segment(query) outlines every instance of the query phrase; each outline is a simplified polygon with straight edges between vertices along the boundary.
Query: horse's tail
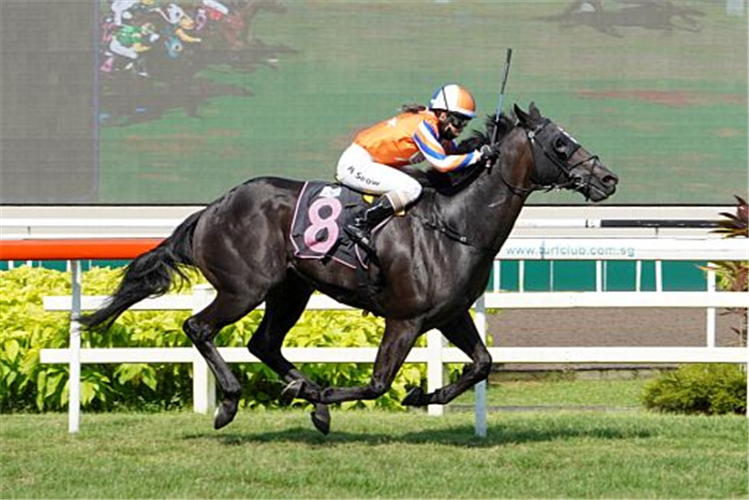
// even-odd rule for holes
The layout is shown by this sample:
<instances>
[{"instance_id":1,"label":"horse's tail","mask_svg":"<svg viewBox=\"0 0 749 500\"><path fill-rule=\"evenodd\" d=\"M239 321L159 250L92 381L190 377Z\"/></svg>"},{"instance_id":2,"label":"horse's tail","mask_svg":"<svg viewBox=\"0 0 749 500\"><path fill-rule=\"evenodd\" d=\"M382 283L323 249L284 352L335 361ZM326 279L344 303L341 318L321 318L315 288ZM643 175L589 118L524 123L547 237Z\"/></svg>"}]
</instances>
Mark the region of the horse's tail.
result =
<instances>
[{"instance_id":1,"label":"horse's tail","mask_svg":"<svg viewBox=\"0 0 749 500\"><path fill-rule=\"evenodd\" d=\"M197 222L202 214L202 210L191 215L177 227L171 235L156 247L137 257L125 268L123 278L115 292L103 307L88 315L82 315L79 319L80 323L88 328L99 328L108 329L123 312L136 303L150 296L164 295L170 288L176 277L183 284L189 284L190 279L180 267L181 265L194 266L192 254L192 239Z\"/></svg>"}]
</instances>

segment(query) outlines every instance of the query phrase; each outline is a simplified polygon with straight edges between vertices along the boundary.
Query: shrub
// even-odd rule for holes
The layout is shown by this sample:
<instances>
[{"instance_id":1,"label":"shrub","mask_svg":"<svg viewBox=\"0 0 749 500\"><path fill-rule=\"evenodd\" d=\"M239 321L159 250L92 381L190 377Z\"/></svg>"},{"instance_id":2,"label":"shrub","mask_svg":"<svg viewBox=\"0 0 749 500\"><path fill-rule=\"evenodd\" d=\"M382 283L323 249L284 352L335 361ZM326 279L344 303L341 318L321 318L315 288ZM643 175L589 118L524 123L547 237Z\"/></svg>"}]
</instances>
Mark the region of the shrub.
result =
<instances>
[{"instance_id":1,"label":"shrub","mask_svg":"<svg viewBox=\"0 0 749 500\"><path fill-rule=\"evenodd\" d=\"M22 267L0 273L0 412L64 410L68 396L68 365L40 365L39 353L42 348L67 348L69 336L69 314L62 312L44 312L41 297L51 295L68 295L72 292L69 273L39 268ZM191 364L124 364L88 365L82 365L82 406L90 410L108 411L119 408L149 410L190 407L192 397ZM358 311L307 311L286 338L284 345L291 347L318 346L350 346L371 347L379 345L384 322L381 318L363 317ZM105 336L83 332L82 347L171 347L192 345L180 327L190 312L163 311L155 312L125 312ZM241 402L244 407L275 407L283 384L271 370L261 363L231 364L244 389ZM299 368L319 384L346 386L367 384L371 374L372 364L301 364ZM400 403L410 386L421 385L426 375L424 365L404 365L388 393L375 401L344 403L342 407L373 407L403 409ZM244 347L259 324L263 312L252 312L242 320L223 329L216 340L217 346ZM83 274L83 294L102 295L111 293L118 283L120 271L116 269L95 268Z\"/></svg>"},{"instance_id":2,"label":"shrub","mask_svg":"<svg viewBox=\"0 0 749 500\"><path fill-rule=\"evenodd\" d=\"M733 364L697 364L683 366L671 372L666 373L646 384L642 399L647 408L660 411L690 414L700 413L709 415L734 413L745 414L747 409L746 402L747 395L746 386L747 380L745 371L741 366Z\"/></svg>"}]
</instances>

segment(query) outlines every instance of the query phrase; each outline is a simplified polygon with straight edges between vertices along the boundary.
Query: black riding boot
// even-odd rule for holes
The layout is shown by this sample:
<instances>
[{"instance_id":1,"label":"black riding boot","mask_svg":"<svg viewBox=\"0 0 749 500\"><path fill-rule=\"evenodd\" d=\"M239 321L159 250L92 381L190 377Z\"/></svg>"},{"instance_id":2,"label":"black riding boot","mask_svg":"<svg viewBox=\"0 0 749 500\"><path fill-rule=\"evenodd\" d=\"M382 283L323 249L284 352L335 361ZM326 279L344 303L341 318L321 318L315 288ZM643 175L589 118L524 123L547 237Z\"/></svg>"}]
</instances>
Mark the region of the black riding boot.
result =
<instances>
[{"instance_id":1,"label":"black riding boot","mask_svg":"<svg viewBox=\"0 0 749 500\"><path fill-rule=\"evenodd\" d=\"M352 224L347 225L344 230L351 238L354 242L363 244L366 250L371 251L370 238L371 230L387 218L394 215L394 207L387 196L383 195L369 208L365 212L362 216L356 217Z\"/></svg>"}]
</instances>

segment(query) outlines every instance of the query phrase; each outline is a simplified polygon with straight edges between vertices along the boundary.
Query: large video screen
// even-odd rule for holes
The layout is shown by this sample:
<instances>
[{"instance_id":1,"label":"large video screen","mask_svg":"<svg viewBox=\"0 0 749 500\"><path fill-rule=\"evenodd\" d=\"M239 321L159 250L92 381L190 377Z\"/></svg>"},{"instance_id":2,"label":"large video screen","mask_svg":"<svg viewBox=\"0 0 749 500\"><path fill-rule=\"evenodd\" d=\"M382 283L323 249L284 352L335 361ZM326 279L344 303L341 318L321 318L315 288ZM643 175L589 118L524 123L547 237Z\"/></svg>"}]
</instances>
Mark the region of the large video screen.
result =
<instances>
[{"instance_id":1,"label":"large video screen","mask_svg":"<svg viewBox=\"0 0 749 500\"><path fill-rule=\"evenodd\" d=\"M747 197L747 6L745 0L498 1L494 0L2 0L1 11L0 203L12 204L204 204L251 177L270 175L302 179L333 179L337 160L358 130L395 115L403 103L427 104L435 89L446 83L460 83L475 95L480 116L469 127L483 127L483 117L495 114L506 48L513 48L513 59L504 100L504 111L535 102L543 114L559 123L620 176L620 188L608 204L732 204L734 194ZM560 192L532 195L531 204L583 204L579 195Z\"/></svg>"}]
</instances>

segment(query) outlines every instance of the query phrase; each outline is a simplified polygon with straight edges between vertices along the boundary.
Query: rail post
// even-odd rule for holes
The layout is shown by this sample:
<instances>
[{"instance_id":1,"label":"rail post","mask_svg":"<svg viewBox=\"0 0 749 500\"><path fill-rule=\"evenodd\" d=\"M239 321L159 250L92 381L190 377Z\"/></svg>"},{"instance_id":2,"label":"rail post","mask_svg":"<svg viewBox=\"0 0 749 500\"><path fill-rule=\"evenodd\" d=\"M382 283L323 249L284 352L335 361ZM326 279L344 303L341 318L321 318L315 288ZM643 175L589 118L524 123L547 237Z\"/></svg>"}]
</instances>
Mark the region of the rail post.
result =
<instances>
[{"instance_id":1,"label":"rail post","mask_svg":"<svg viewBox=\"0 0 749 500\"><path fill-rule=\"evenodd\" d=\"M487 381L485 380L478 383L474 386L475 394L475 434L479 437L486 437L487 433ZM486 343L486 316L485 295L483 294L476 300L475 307L476 314L475 319L476 327L479 333L482 343Z\"/></svg>"},{"instance_id":2,"label":"rail post","mask_svg":"<svg viewBox=\"0 0 749 500\"><path fill-rule=\"evenodd\" d=\"M69 433L78 433L80 428L81 410L81 333L80 324L78 320L82 310L81 304L82 300L81 273L81 264L79 260L74 260L70 262L72 290L72 298L70 328L69 332L70 336L69 345L70 351L69 372L69 380L68 384L69 390L69 409L68 422Z\"/></svg>"},{"instance_id":3,"label":"rail post","mask_svg":"<svg viewBox=\"0 0 749 500\"><path fill-rule=\"evenodd\" d=\"M427 389L430 393L435 391L444 385L444 378L445 366L443 363L443 354L444 340L440 331L433 329L427 332L427 348L428 352L427 371ZM444 409L443 405L428 405L428 414L432 416L439 416L443 415Z\"/></svg>"},{"instance_id":4,"label":"rail post","mask_svg":"<svg viewBox=\"0 0 749 500\"><path fill-rule=\"evenodd\" d=\"M716 347L716 308L712 307L708 307L706 311L706 343L707 347ZM717 292L716 279L716 272L711 263L708 263L707 280L707 292Z\"/></svg>"}]
</instances>

